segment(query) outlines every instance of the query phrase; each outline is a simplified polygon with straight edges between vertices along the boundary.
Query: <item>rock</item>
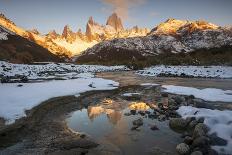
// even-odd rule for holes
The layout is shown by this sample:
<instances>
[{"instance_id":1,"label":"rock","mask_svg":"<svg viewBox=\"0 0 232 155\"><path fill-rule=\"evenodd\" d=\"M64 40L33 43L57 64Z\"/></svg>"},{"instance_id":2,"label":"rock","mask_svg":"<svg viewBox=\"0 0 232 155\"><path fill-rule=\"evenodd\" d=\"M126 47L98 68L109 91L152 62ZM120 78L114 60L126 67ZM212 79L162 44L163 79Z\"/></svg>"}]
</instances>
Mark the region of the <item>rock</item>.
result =
<instances>
[{"instance_id":1,"label":"rock","mask_svg":"<svg viewBox=\"0 0 232 155\"><path fill-rule=\"evenodd\" d=\"M145 111L145 113L149 115L150 114L152 113L149 111Z\"/></svg>"},{"instance_id":2,"label":"rock","mask_svg":"<svg viewBox=\"0 0 232 155\"><path fill-rule=\"evenodd\" d=\"M164 92L162 92L161 95L163 97L168 97L168 93Z\"/></svg>"},{"instance_id":3,"label":"rock","mask_svg":"<svg viewBox=\"0 0 232 155\"><path fill-rule=\"evenodd\" d=\"M157 115L153 114L148 114L148 118L152 119L156 119L157 117Z\"/></svg>"},{"instance_id":4,"label":"rock","mask_svg":"<svg viewBox=\"0 0 232 155\"><path fill-rule=\"evenodd\" d=\"M209 146L209 138L205 137L206 136L203 136L199 137L195 139L194 140L192 144L193 147L196 147L205 148Z\"/></svg>"},{"instance_id":5,"label":"rock","mask_svg":"<svg viewBox=\"0 0 232 155\"><path fill-rule=\"evenodd\" d=\"M190 148L187 144L183 143L177 145L176 150L178 153L178 154L183 155L185 155L189 153L190 152Z\"/></svg>"},{"instance_id":6,"label":"rock","mask_svg":"<svg viewBox=\"0 0 232 155\"><path fill-rule=\"evenodd\" d=\"M178 130L182 130L186 128L188 124L188 123L185 119L181 118L172 118L171 120L170 118L169 124L170 128L176 130L174 129Z\"/></svg>"},{"instance_id":7,"label":"rock","mask_svg":"<svg viewBox=\"0 0 232 155\"><path fill-rule=\"evenodd\" d=\"M138 113L142 116L146 115L145 114L145 112L143 111L138 111Z\"/></svg>"},{"instance_id":8,"label":"rock","mask_svg":"<svg viewBox=\"0 0 232 155\"><path fill-rule=\"evenodd\" d=\"M137 130L138 130L139 126L133 126L131 129L132 131Z\"/></svg>"},{"instance_id":9,"label":"rock","mask_svg":"<svg viewBox=\"0 0 232 155\"><path fill-rule=\"evenodd\" d=\"M209 136L210 140L210 144L213 146L217 145L218 146L223 146L227 145L228 141L227 143L227 140L221 139L223 138L218 137L216 133L214 133Z\"/></svg>"},{"instance_id":10,"label":"rock","mask_svg":"<svg viewBox=\"0 0 232 155\"><path fill-rule=\"evenodd\" d=\"M140 118L136 120L135 120L132 122L134 126L138 126L138 127L143 125L143 120L144 119Z\"/></svg>"},{"instance_id":11,"label":"rock","mask_svg":"<svg viewBox=\"0 0 232 155\"><path fill-rule=\"evenodd\" d=\"M209 149L208 151L208 155L218 155L217 151L213 150L214 149Z\"/></svg>"},{"instance_id":12,"label":"rock","mask_svg":"<svg viewBox=\"0 0 232 155\"><path fill-rule=\"evenodd\" d=\"M198 119L198 123L204 123L204 117L201 117Z\"/></svg>"},{"instance_id":13,"label":"rock","mask_svg":"<svg viewBox=\"0 0 232 155\"><path fill-rule=\"evenodd\" d=\"M159 128L155 125L153 125L149 128L152 130L159 130Z\"/></svg>"},{"instance_id":14,"label":"rock","mask_svg":"<svg viewBox=\"0 0 232 155\"><path fill-rule=\"evenodd\" d=\"M130 116L132 114L130 113L124 113L125 116Z\"/></svg>"},{"instance_id":15,"label":"rock","mask_svg":"<svg viewBox=\"0 0 232 155\"><path fill-rule=\"evenodd\" d=\"M194 106L198 108L202 108L213 109L213 106L200 99L194 99L193 98Z\"/></svg>"},{"instance_id":16,"label":"rock","mask_svg":"<svg viewBox=\"0 0 232 155\"><path fill-rule=\"evenodd\" d=\"M193 137L194 139L198 137L205 136L207 133L209 129L208 128L205 124L201 123L198 123L195 127L193 133Z\"/></svg>"},{"instance_id":17,"label":"rock","mask_svg":"<svg viewBox=\"0 0 232 155\"><path fill-rule=\"evenodd\" d=\"M184 139L184 143L187 143L185 144L191 145L193 141L193 138L189 136L186 136Z\"/></svg>"},{"instance_id":18,"label":"rock","mask_svg":"<svg viewBox=\"0 0 232 155\"><path fill-rule=\"evenodd\" d=\"M160 115L158 118L159 121L165 121L166 117L165 115Z\"/></svg>"},{"instance_id":19,"label":"rock","mask_svg":"<svg viewBox=\"0 0 232 155\"><path fill-rule=\"evenodd\" d=\"M190 154L192 155L202 155L204 154L200 151L195 151Z\"/></svg>"},{"instance_id":20,"label":"rock","mask_svg":"<svg viewBox=\"0 0 232 155\"><path fill-rule=\"evenodd\" d=\"M136 110L130 110L130 112L132 115L136 115Z\"/></svg>"},{"instance_id":21,"label":"rock","mask_svg":"<svg viewBox=\"0 0 232 155\"><path fill-rule=\"evenodd\" d=\"M190 122L188 126L189 129L194 129L195 127L198 123L198 121L196 120L194 120Z\"/></svg>"},{"instance_id":22,"label":"rock","mask_svg":"<svg viewBox=\"0 0 232 155\"><path fill-rule=\"evenodd\" d=\"M181 96L178 95L174 97L174 101L178 104L180 104L185 101L185 98Z\"/></svg>"},{"instance_id":23,"label":"rock","mask_svg":"<svg viewBox=\"0 0 232 155\"><path fill-rule=\"evenodd\" d=\"M22 84L18 84L17 87L22 87L23 85Z\"/></svg>"}]
</instances>

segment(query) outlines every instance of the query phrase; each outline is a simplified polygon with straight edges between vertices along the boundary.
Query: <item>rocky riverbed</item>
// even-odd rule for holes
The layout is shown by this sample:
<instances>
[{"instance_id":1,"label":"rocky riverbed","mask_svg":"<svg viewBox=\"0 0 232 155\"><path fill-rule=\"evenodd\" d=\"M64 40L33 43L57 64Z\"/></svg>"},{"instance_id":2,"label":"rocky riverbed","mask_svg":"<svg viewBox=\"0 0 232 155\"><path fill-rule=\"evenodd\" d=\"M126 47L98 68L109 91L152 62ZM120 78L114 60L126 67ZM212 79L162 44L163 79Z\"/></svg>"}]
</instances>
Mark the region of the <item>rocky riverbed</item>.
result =
<instances>
[{"instance_id":1,"label":"rocky riverbed","mask_svg":"<svg viewBox=\"0 0 232 155\"><path fill-rule=\"evenodd\" d=\"M115 80L120 82L120 86L118 89L105 91L93 91L82 93L79 97L73 96L60 97L51 99L26 112L28 116L17 120L14 124L8 125L4 125L4 119L0 120L1 125L0 130L0 154L33 154L36 152L40 154L121 154L132 151L137 146L127 147L126 142L123 146L116 145L112 142L120 143L120 137L108 137L108 139L100 140L93 134L87 132L80 127L75 128L70 124L74 123L70 119L77 111L101 106L100 111L107 116L114 124L119 122L118 116L126 120L127 126L123 130L128 132L133 143L138 145L139 154L157 154L161 155L174 154L218 154L210 147L214 145L226 145L226 141L214 134L208 134L209 128L203 124L204 118L189 117L184 119L175 111L181 106L189 106L214 109L231 109L231 103L206 102L191 95L176 95L163 92L161 85L148 85L142 86L141 83L164 83L165 79L142 78L137 75L133 76L123 76L126 72L114 76L110 73L97 75L99 76ZM226 81L222 81L216 82L212 80L190 79L191 83L185 79L181 80L168 79L167 83L187 84L199 87L199 88L211 86L226 89L230 87ZM145 139L140 143L136 143L140 139L138 135L143 135L146 134ZM98 131L96 127L90 130ZM124 134L123 139L129 138ZM149 133L151 138L148 141ZM117 107L111 105L119 105ZM142 149L146 146L147 149Z\"/></svg>"}]
</instances>

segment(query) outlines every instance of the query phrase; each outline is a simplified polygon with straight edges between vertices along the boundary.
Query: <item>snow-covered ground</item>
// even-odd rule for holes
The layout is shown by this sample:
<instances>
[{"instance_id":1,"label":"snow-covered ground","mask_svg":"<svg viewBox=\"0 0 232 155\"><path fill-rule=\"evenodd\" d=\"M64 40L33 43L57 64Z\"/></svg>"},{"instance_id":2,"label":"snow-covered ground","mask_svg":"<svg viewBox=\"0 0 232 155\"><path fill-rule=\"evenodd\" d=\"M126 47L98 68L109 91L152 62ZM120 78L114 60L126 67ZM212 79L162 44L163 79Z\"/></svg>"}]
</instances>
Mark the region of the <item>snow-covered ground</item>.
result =
<instances>
[{"instance_id":1,"label":"snow-covered ground","mask_svg":"<svg viewBox=\"0 0 232 155\"><path fill-rule=\"evenodd\" d=\"M216 133L218 137L225 139L229 143L225 146L213 146L214 149L223 154L231 154L232 152L232 111L226 110L222 111L218 110L213 110L201 108L197 108L189 106L181 106L177 111L181 116L185 118L188 117L194 117L198 118L203 117L205 118L204 123L205 124L210 128L209 134Z\"/></svg>"},{"instance_id":2,"label":"snow-covered ground","mask_svg":"<svg viewBox=\"0 0 232 155\"><path fill-rule=\"evenodd\" d=\"M28 79L52 79L56 77L66 79L75 78L79 76L79 73L92 73L99 72L118 71L127 70L129 69L124 66L110 66L90 65L77 65L73 64L55 63L51 63L44 65L39 65L15 64L9 63L4 61L0 61L0 75L7 76L23 75L28 77Z\"/></svg>"},{"instance_id":3,"label":"snow-covered ground","mask_svg":"<svg viewBox=\"0 0 232 155\"><path fill-rule=\"evenodd\" d=\"M214 78L232 78L232 67L226 66L207 66L209 67L201 66L166 66L162 65L160 66L155 66L147 68L146 68L143 70L136 71L138 72L136 73L141 75L148 76L165 76L163 75L170 76L184 76L195 77Z\"/></svg>"},{"instance_id":4,"label":"snow-covered ground","mask_svg":"<svg viewBox=\"0 0 232 155\"><path fill-rule=\"evenodd\" d=\"M28 110L48 99L54 97L69 95L79 96L80 93L92 90L108 90L117 88L118 83L113 81L99 78L88 78L81 78L70 80L61 80L63 81L55 80L46 82L34 83L23 83L21 87L18 87L19 83L0 84L0 117L3 117L10 123L14 122L15 119L25 116L25 110Z\"/></svg>"},{"instance_id":5,"label":"snow-covered ground","mask_svg":"<svg viewBox=\"0 0 232 155\"><path fill-rule=\"evenodd\" d=\"M177 86L171 85L164 85L161 87L165 88L164 92L173 93L173 94L188 95L193 95L197 98L204 99L202 100L215 102L218 101L227 102L231 102L232 104L232 90L224 90L213 88L209 88L201 89L190 87Z\"/></svg>"}]
</instances>

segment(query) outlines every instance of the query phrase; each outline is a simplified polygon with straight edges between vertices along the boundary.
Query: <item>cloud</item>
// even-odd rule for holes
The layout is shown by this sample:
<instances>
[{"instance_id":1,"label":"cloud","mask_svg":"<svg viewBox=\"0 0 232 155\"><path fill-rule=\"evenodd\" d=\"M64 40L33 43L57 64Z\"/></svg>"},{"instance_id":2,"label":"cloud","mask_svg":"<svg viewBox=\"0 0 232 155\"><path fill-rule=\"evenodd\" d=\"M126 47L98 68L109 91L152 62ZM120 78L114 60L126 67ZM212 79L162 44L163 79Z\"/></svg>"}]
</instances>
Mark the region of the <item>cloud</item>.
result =
<instances>
[{"instance_id":1,"label":"cloud","mask_svg":"<svg viewBox=\"0 0 232 155\"><path fill-rule=\"evenodd\" d=\"M108 5L111 6L113 12L116 12L123 20L127 20L129 17L129 9L136 7L137 7L144 4L148 0L101 0L103 3Z\"/></svg>"}]
</instances>

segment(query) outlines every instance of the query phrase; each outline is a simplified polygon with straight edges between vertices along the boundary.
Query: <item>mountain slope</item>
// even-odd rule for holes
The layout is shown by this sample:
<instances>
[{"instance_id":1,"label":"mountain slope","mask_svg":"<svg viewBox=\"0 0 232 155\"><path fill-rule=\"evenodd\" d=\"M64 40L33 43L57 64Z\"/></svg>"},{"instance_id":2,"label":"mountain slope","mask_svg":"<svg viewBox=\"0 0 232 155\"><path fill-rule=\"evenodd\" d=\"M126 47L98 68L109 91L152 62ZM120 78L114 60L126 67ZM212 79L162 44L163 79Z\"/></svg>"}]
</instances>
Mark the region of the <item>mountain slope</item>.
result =
<instances>
[{"instance_id":1,"label":"mountain slope","mask_svg":"<svg viewBox=\"0 0 232 155\"><path fill-rule=\"evenodd\" d=\"M1 26L6 28L18 35L36 43L37 44L47 49L52 53L58 55L67 55L65 56L69 57L71 56L71 52L62 47L59 46L53 42L51 40L51 43L48 39L41 35L38 34L40 33L33 31L28 31L21 28L17 26L11 21L8 19L2 14L0 14L0 24Z\"/></svg>"},{"instance_id":2,"label":"mountain slope","mask_svg":"<svg viewBox=\"0 0 232 155\"><path fill-rule=\"evenodd\" d=\"M143 37L126 38L116 39L109 41L105 41L94 46L94 47L87 50L80 56L77 58L77 62L81 63L100 62L105 63L114 62L121 63L128 62L132 60L138 61L142 61L163 55L173 55L183 53L185 54L197 51L208 52L217 49L218 52L226 52L221 50L227 49L227 51L231 51L232 43L232 32L230 28L219 27L213 24L202 21L185 21L170 19L165 22L159 25L152 30L147 36ZM114 57L117 55L122 57Z\"/></svg>"},{"instance_id":3,"label":"mountain slope","mask_svg":"<svg viewBox=\"0 0 232 155\"><path fill-rule=\"evenodd\" d=\"M42 61L51 61L55 62L56 61L60 61L61 59L57 56L51 53L46 49L40 46L33 42L29 41L26 39L20 36L1 26L0 27L0 60L5 60L16 63L26 63Z\"/></svg>"}]
</instances>

